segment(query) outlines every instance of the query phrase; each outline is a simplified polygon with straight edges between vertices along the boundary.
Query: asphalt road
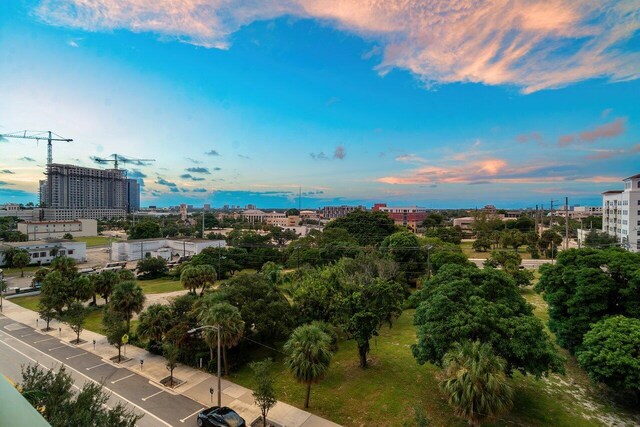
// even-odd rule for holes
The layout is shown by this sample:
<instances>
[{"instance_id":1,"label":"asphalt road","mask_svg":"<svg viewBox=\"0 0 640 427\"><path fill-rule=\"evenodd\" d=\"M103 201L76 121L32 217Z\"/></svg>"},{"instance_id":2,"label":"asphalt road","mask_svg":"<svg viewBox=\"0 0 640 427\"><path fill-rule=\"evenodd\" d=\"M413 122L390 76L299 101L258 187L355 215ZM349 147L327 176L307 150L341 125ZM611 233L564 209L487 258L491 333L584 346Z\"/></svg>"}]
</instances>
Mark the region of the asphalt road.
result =
<instances>
[{"instance_id":1,"label":"asphalt road","mask_svg":"<svg viewBox=\"0 0 640 427\"><path fill-rule=\"evenodd\" d=\"M0 315L0 372L16 382L21 382L21 366L32 363L37 363L46 368L58 368L62 363L74 379L76 389L81 388L83 384L89 381L99 382L104 385L104 390L111 394L108 406L111 407L120 402L144 417L136 424L140 427L163 426L196 426L196 414L205 407L182 395L169 393L166 389L152 383L146 378L127 369L119 367L93 354L22 324Z\"/></svg>"}]
</instances>

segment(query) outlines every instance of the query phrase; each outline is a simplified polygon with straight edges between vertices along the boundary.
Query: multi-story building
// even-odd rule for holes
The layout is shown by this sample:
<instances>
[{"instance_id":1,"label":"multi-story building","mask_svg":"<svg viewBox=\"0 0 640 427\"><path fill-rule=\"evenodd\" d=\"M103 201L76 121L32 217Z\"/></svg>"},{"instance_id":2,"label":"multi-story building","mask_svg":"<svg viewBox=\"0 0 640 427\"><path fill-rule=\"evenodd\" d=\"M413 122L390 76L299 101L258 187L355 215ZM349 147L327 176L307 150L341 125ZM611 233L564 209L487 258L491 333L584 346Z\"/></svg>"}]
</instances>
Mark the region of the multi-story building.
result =
<instances>
[{"instance_id":1,"label":"multi-story building","mask_svg":"<svg viewBox=\"0 0 640 427\"><path fill-rule=\"evenodd\" d=\"M608 191L603 193L603 231L616 238L622 247L633 252L640 252L640 173L623 180L624 184L624 190L616 190Z\"/></svg>"},{"instance_id":2,"label":"multi-story building","mask_svg":"<svg viewBox=\"0 0 640 427\"><path fill-rule=\"evenodd\" d=\"M416 207L418 206L402 207L388 207L386 203L378 203L373 206L372 211L380 211L385 213L392 219L393 219L396 225L403 226L415 231L427 217L427 212L426 208Z\"/></svg>"},{"instance_id":3,"label":"multi-story building","mask_svg":"<svg viewBox=\"0 0 640 427\"><path fill-rule=\"evenodd\" d=\"M54 163L47 165L47 182L40 186L45 197L41 202L45 207L43 211L45 220L71 220L80 218L99 219L125 216L128 208L128 183L125 170L110 169L106 170Z\"/></svg>"},{"instance_id":4,"label":"multi-story building","mask_svg":"<svg viewBox=\"0 0 640 427\"><path fill-rule=\"evenodd\" d=\"M11 204L0 205L0 217L15 217L21 220L38 220L41 212L40 208L36 208L24 209L21 205L15 204Z\"/></svg>"},{"instance_id":5,"label":"multi-story building","mask_svg":"<svg viewBox=\"0 0 640 427\"><path fill-rule=\"evenodd\" d=\"M341 206L327 206L322 208L322 217L325 219L333 219L342 217L347 215L347 214L356 210L366 210L365 206L351 206L343 205Z\"/></svg>"},{"instance_id":6,"label":"multi-story building","mask_svg":"<svg viewBox=\"0 0 640 427\"><path fill-rule=\"evenodd\" d=\"M127 181L127 213L138 212L140 209L140 184L138 180L129 178Z\"/></svg>"},{"instance_id":7,"label":"multi-story building","mask_svg":"<svg viewBox=\"0 0 640 427\"><path fill-rule=\"evenodd\" d=\"M60 221L25 221L17 224L18 231L27 235L29 241L48 239L52 238L57 239L63 238L65 234L70 234L74 237L97 236L97 220L93 219L78 219L80 220Z\"/></svg>"}]
</instances>

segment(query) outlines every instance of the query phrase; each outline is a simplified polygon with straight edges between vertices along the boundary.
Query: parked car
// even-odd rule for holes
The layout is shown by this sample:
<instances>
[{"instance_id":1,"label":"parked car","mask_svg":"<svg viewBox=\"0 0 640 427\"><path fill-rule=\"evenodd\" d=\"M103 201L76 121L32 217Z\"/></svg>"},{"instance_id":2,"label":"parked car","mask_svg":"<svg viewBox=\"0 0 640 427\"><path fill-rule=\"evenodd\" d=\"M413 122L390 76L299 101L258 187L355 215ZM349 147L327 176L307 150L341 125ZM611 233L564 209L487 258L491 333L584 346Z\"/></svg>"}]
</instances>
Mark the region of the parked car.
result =
<instances>
[{"instance_id":1,"label":"parked car","mask_svg":"<svg viewBox=\"0 0 640 427\"><path fill-rule=\"evenodd\" d=\"M238 415L235 411L227 407L222 407L214 406L199 413L196 421L199 427L246 427L245 420Z\"/></svg>"}]
</instances>

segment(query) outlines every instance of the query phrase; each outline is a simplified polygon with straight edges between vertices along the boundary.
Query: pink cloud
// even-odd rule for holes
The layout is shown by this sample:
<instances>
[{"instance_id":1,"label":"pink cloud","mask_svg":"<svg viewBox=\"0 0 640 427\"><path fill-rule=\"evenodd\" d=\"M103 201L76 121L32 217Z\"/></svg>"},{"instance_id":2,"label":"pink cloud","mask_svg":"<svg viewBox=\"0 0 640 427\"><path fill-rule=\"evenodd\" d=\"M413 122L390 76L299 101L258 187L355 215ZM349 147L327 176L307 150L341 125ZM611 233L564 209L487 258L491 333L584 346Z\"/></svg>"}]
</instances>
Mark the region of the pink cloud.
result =
<instances>
[{"instance_id":1,"label":"pink cloud","mask_svg":"<svg viewBox=\"0 0 640 427\"><path fill-rule=\"evenodd\" d=\"M612 122L593 128L595 129L580 132L576 135L571 134L560 137L557 144L561 146L566 146L572 143L580 141L588 143L593 143L600 139L606 139L618 136L625 133L626 117L619 117Z\"/></svg>"},{"instance_id":2,"label":"pink cloud","mask_svg":"<svg viewBox=\"0 0 640 427\"><path fill-rule=\"evenodd\" d=\"M249 23L288 15L321 20L340 29L360 35L379 44L383 59L376 69L383 74L395 68L407 69L427 85L455 82L472 82L493 85L516 85L525 93L563 86L590 78L605 78L613 82L640 78L640 54L617 48L639 30L634 3L615 0L585 1L565 0L532 0L519 2L455 0L273 0L269 1L247 0L240 1L216 0L42 0L35 13L44 21L53 25L96 31L124 29L136 32L149 32L205 47L226 49L230 47L230 35ZM364 57L378 56L376 51Z\"/></svg>"},{"instance_id":3,"label":"pink cloud","mask_svg":"<svg viewBox=\"0 0 640 427\"><path fill-rule=\"evenodd\" d=\"M624 133L626 120L625 118L617 118L616 120L610 123L597 127L590 131L581 132L579 136L581 140L589 142L593 142L598 139L605 138L611 138L619 135Z\"/></svg>"},{"instance_id":4,"label":"pink cloud","mask_svg":"<svg viewBox=\"0 0 640 427\"><path fill-rule=\"evenodd\" d=\"M626 154L624 150L600 150L598 151L597 151L593 154L585 156L585 159L590 160L599 160L608 159Z\"/></svg>"}]
</instances>

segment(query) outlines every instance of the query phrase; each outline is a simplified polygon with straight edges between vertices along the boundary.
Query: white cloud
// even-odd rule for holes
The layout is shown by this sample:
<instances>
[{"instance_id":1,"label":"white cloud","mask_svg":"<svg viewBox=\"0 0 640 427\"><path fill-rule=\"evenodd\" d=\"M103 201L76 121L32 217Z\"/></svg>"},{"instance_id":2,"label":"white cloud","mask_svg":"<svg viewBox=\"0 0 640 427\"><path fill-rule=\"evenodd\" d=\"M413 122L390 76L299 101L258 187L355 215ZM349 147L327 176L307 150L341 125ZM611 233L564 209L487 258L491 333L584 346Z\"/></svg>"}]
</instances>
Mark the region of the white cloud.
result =
<instances>
[{"instance_id":1,"label":"white cloud","mask_svg":"<svg viewBox=\"0 0 640 427\"><path fill-rule=\"evenodd\" d=\"M229 47L229 35L253 21L271 19L285 14L328 21L341 29L359 34L378 43L383 50L383 59L376 69L383 74L396 67L409 70L428 85L456 82L473 82L491 85L516 85L525 93L563 86L590 78L605 78L613 82L640 78L640 53L621 48L640 27L637 1L513 0L489 1L461 0L340 0L274 0L270 2L225 0L42 0L37 12L41 19L52 24L97 31L125 28L135 32L151 32L201 46L225 49Z\"/></svg>"}]
</instances>

